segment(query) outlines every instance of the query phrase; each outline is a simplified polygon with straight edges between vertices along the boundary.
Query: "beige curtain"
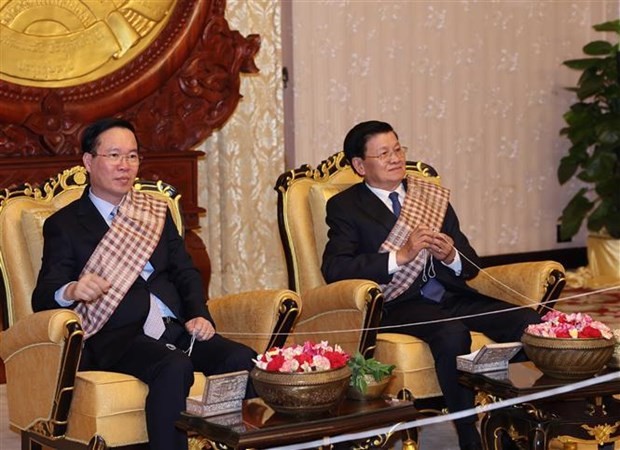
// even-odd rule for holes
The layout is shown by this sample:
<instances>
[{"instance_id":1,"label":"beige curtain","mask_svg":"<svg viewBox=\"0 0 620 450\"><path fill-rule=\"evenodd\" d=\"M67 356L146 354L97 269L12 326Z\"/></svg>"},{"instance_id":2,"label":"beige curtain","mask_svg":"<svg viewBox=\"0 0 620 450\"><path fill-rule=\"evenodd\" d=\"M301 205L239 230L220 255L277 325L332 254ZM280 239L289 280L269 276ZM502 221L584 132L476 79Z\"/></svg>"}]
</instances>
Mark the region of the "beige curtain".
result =
<instances>
[{"instance_id":1,"label":"beige curtain","mask_svg":"<svg viewBox=\"0 0 620 450\"><path fill-rule=\"evenodd\" d=\"M202 219L201 237L206 244L212 263L211 296L234 292L264 288L286 288L286 278L283 255L277 229L275 180L284 169L283 121L281 64L280 3L268 0L227 0L226 16L231 28L238 30L244 35L260 34L261 46L255 61L261 72L255 75L243 75L240 92L244 96L233 115L223 128L206 141L201 148L207 155L199 164L199 204L207 207L207 215Z\"/></svg>"}]
</instances>

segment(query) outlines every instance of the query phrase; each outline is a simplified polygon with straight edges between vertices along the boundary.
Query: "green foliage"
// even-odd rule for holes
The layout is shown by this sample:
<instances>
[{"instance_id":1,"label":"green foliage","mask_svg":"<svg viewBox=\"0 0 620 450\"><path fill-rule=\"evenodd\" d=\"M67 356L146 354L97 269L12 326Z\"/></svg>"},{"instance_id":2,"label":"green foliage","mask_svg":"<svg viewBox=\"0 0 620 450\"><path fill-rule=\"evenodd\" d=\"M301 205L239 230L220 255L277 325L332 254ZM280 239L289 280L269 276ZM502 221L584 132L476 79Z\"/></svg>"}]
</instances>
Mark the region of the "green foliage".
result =
<instances>
[{"instance_id":1,"label":"green foliage","mask_svg":"<svg viewBox=\"0 0 620 450\"><path fill-rule=\"evenodd\" d=\"M561 159L557 174L559 181L562 185L574 177L592 186L579 190L569 202L562 212L560 232L562 238L568 239L577 233L585 219L588 230L595 232L606 231L612 238L620 238L620 58L618 41L614 44L600 39L584 45L583 51L589 58L569 60L562 62L565 66L582 72L576 87L566 88L576 94L578 100L563 116L567 126L559 132L568 138L572 144L567 155ZM596 31L612 32L620 36L620 19L593 26Z\"/></svg>"},{"instance_id":2,"label":"green foliage","mask_svg":"<svg viewBox=\"0 0 620 450\"><path fill-rule=\"evenodd\" d=\"M356 354L350 358L347 364L351 370L352 373L350 381L350 386L352 386L362 393L366 393L368 384L367 382L366 375L370 375L376 381L380 381L386 377L390 377L395 366L382 363L373 358L365 358L360 352L356 352Z\"/></svg>"}]
</instances>

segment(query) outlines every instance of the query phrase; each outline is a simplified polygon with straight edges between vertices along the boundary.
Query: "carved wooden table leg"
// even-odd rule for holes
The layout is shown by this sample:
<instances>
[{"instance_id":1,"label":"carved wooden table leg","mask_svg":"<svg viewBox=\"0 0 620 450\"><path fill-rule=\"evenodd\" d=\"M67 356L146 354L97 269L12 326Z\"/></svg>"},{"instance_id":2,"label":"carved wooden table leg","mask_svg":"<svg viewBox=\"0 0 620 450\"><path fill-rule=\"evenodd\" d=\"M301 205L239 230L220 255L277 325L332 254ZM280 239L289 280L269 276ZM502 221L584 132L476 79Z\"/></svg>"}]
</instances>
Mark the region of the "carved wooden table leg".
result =
<instances>
[{"instance_id":1,"label":"carved wooden table leg","mask_svg":"<svg viewBox=\"0 0 620 450\"><path fill-rule=\"evenodd\" d=\"M546 450L547 441L546 436L546 431L542 428L541 424L537 424L537 426L532 429L529 434L530 448L532 450Z\"/></svg>"}]
</instances>

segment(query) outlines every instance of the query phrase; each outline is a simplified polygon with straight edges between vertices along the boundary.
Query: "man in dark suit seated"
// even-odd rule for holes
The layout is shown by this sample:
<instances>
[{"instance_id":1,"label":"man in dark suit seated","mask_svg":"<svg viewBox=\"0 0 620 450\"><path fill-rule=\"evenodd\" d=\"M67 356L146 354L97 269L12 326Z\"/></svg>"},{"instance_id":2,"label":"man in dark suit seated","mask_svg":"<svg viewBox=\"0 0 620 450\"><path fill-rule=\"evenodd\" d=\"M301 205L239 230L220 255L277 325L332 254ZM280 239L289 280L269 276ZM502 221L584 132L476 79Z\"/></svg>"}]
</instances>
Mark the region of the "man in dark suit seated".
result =
<instances>
[{"instance_id":1,"label":"man in dark suit seated","mask_svg":"<svg viewBox=\"0 0 620 450\"><path fill-rule=\"evenodd\" d=\"M32 299L33 310L37 311L61 307L72 308L80 315L85 334L85 342L80 369L113 371L133 375L149 385L145 409L150 448L156 450L182 450L188 447L187 436L173 425L185 408L186 397L194 380L193 371L201 371L207 375L252 369L254 350L217 335L205 302L202 278L192 262L165 202L132 189L141 158L134 128L129 122L119 119L103 119L87 127L82 136L83 163L89 174L89 183L81 198L53 214L44 224L44 245L42 265Z\"/></svg>"},{"instance_id":2,"label":"man in dark suit seated","mask_svg":"<svg viewBox=\"0 0 620 450\"><path fill-rule=\"evenodd\" d=\"M370 121L358 124L350 130L344 141L344 153L353 168L365 180L330 198L327 206L328 242L323 256L322 271L327 282L356 278L373 280L381 285L386 301L381 322L382 326L398 326L392 331L416 336L428 343L435 360L437 375L450 413L474 407L474 392L458 384L456 356L470 352L471 339L470 331L481 331L496 342L518 341L527 325L540 322L540 316L530 308L507 311L512 305L483 295L467 286L466 281L478 273L479 258L460 228L457 216L449 201L448 189L406 174L406 149L401 146L397 134L387 122ZM461 449L481 449L480 437L475 425L475 415L455 421ZM497 311L502 313L490 315L480 315ZM440 322L419 324L428 321Z\"/></svg>"}]
</instances>

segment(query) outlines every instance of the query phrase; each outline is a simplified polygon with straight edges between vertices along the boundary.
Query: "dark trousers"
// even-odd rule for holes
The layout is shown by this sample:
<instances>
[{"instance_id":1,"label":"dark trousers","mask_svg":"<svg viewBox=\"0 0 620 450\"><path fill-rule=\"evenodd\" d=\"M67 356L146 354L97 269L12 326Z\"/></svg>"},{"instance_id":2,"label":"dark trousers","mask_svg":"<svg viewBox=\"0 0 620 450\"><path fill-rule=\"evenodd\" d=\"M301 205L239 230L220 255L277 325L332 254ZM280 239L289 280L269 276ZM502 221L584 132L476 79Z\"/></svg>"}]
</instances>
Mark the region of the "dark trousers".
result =
<instances>
[{"instance_id":1,"label":"dark trousers","mask_svg":"<svg viewBox=\"0 0 620 450\"><path fill-rule=\"evenodd\" d=\"M455 356L470 353L471 341L470 331L480 331L496 342L520 341L521 336L527 325L540 322L540 317L534 310L527 308L508 311L513 305L475 293L465 292L459 293L447 292L442 302L438 303L418 296L397 303L392 306L388 303L385 308L382 320L383 326L406 325L389 331L401 333L420 338L428 344L434 357L437 376L449 411L456 412L474 407L474 392L459 384ZM480 439L474 425L476 416L471 416L455 422L460 444L464 445ZM422 325L415 323L455 318L464 317L461 319ZM500 312L488 315L483 314L496 311ZM523 359L523 355L517 355L519 359Z\"/></svg>"},{"instance_id":2,"label":"dark trousers","mask_svg":"<svg viewBox=\"0 0 620 450\"><path fill-rule=\"evenodd\" d=\"M158 341L146 336L139 336L129 343L129 348L120 361L109 370L133 375L147 384L149 388L145 409L150 450L184 450L188 448L186 433L177 429L174 424L186 407L186 399L194 380L193 372L197 371L209 375L252 369L255 364L251 361L257 354L248 347L225 338L217 334L208 341L195 341L190 358L184 352L190 345L191 337L179 322L169 322L163 335ZM251 396L253 391L249 388L247 394Z\"/></svg>"}]
</instances>

